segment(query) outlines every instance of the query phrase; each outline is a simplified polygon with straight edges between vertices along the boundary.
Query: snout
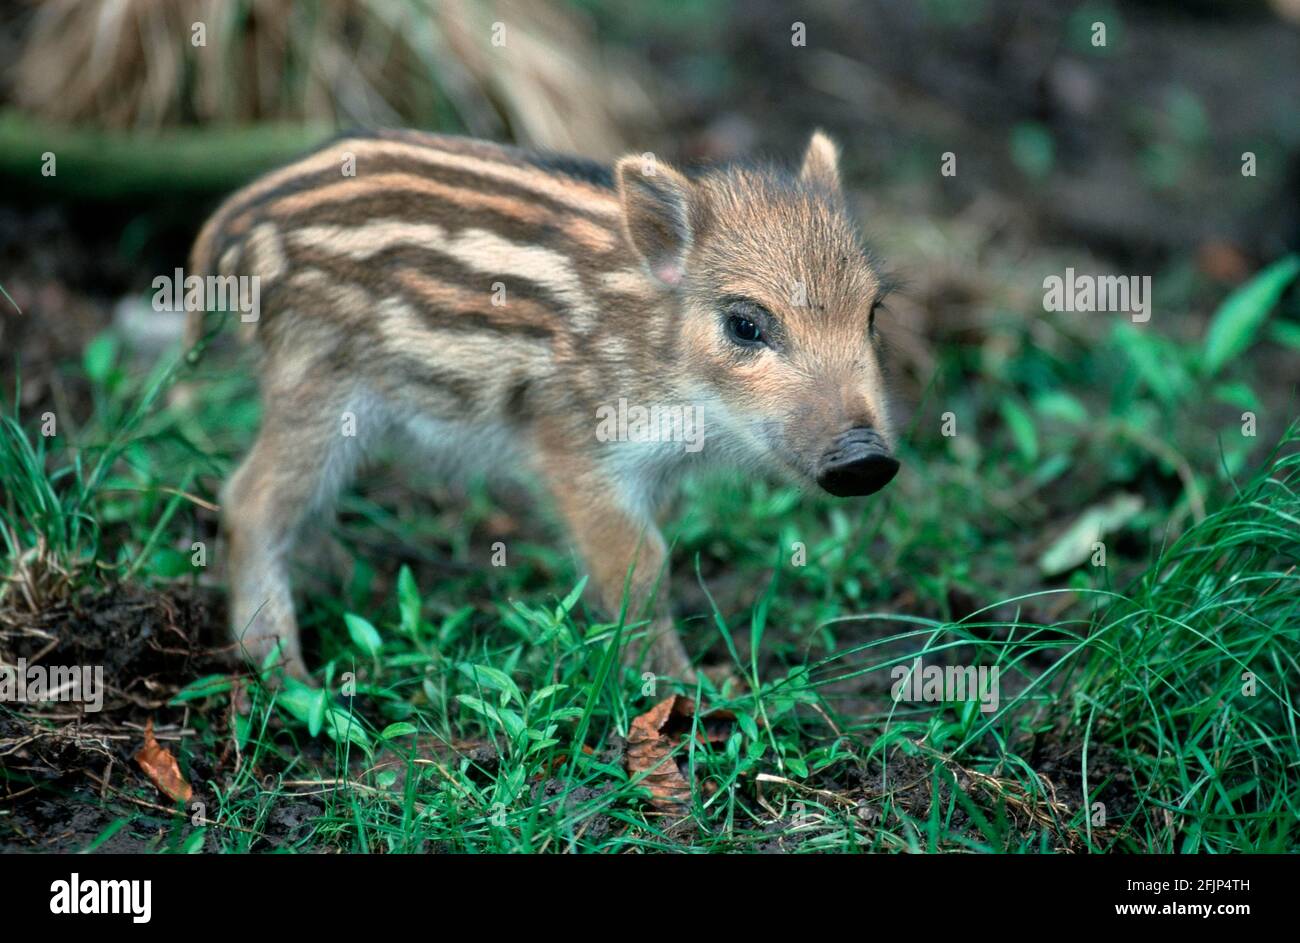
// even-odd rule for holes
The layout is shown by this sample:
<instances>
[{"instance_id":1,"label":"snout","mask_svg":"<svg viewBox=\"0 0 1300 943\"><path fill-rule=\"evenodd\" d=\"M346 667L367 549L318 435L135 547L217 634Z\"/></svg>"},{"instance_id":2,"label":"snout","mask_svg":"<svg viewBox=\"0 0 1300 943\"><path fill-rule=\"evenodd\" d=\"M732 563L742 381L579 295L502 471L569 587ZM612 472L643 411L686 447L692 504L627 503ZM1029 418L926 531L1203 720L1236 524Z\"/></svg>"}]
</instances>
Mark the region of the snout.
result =
<instances>
[{"instance_id":1,"label":"snout","mask_svg":"<svg viewBox=\"0 0 1300 943\"><path fill-rule=\"evenodd\" d=\"M839 436L821 461L817 475L818 485L829 493L838 497L865 496L877 492L893 479L899 468L899 462L893 457L877 432L866 428L855 428Z\"/></svg>"}]
</instances>

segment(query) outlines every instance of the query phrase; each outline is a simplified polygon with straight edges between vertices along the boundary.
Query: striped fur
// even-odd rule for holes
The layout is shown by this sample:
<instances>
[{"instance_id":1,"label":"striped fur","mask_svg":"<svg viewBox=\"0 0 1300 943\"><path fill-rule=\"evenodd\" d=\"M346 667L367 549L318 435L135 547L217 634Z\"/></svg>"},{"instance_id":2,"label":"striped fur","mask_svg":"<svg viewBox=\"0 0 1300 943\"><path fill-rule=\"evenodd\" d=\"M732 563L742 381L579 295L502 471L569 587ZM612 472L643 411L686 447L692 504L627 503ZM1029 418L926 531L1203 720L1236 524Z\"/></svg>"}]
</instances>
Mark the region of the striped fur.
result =
<instances>
[{"instance_id":1,"label":"striped fur","mask_svg":"<svg viewBox=\"0 0 1300 943\"><path fill-rule=\"evenodd\" d=\"M407 434L456 468L536 476L547 486L588 564L601 602L616 612L628 584L633 607L650 607L649 663L656 671L689 676L689 662L662 607L665 548L652 516L680 473L702 465L773 469L810 485L832 440L848 428L870 428L891 443L881 344L871 314L884 289L844 210L834 145L815 134L798 174L763 168L720 168L688 177L664 164L628 157L612 168L465 139L404 132L344 138L235 192L204 225L191 252L191 273L259 277L261 318L240 328L260 351L265 416L258 441L223 493L223 517L230 543L233 630L256 659L279 640L291 671L304 672L285 569L301 521L329 505L370 444L394 432ZM610 441L597 417L619 403L696 409L703 423L703 447L692 452L671 441ZM740 310L762 322L764 346L746 346L731 335ZM204 331L202 312L188 326L191 343Z\"/></svg>"}]
</instances>

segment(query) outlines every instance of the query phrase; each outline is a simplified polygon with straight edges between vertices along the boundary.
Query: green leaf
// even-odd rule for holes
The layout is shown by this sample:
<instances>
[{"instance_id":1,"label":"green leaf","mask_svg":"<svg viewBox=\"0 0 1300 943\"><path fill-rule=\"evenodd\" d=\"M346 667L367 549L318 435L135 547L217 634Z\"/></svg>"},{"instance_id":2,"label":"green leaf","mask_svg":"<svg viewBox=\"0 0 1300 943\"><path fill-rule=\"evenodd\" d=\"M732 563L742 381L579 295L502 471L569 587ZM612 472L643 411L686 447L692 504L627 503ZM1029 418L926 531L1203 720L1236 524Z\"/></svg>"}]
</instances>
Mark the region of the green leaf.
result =
<instances>
[{"instance_id":1,"label":"green leaf","mask_svg":"<svg viewBox=\"0 0 1300 943\"><path fill-rule=\"evenodd\" d=\"M480 699L469 695L459 695L457 699L468 708L496 723L500 727L505 730L511 740L516 740L525 729L525 725L521 717L515 712L503 709L499 709L494 705L487 703Z\"/></svg>"},{"instance_id":2,"label":"green leaf","mask_svg":"<svg viewBox=\"0 0 1300 943\"><path fill-rule=\"evenodd\" d=\"M567 595L561 603L561 608L566 615L570 613L580 598L586 585L588 580L588 576L583 576L572 591Z\"/></svg>"},{"instance_id":3,"label":"green leaf","mask_svg":"<svg viewBox=\"0 0 1300 943\"><path fill-rule=\"evenodd\" d=\"M1300 254L1291 254L1271 264L1252 279L1232 292L1224 301L1213 316L1205 337L1201 366L1205 375L1212 376L1250 347L1261 327L1289 284L1300 274Z\"/></svg>"},{"instance_id":4,"label":"green leaf","mask_svg":"<svg viewBox=\"0 0 1300 943\"><path fill-rule=\"evenodd\" d=\"M314 698L310 704L306 720L309 733L314 737L318 736L322 729L327 709L330 707L328 694L325 689L315 689Z\"/></svg>"},{"instance_id":5,"label":"green leaf","mask_svg":"<svg viewBox=\"0 0 1300 943\"><path fill-rule=\"evenodd\" d=\"M547 698L556 693L567 688L567 684L552 684L544 687L531 695L527 704L531 708L539 704Z\"/></svg>"},{"instance_id":6,"label":"green leaf","mask_svg":"<svg viewBox=\"0 0 1300 943\"><path fill-rule=\"evenodd\" d=\"M1128 362L1160 402L1171 406L1188 395L1192 382L1181 348L1154 332L1141 330L1126 321L1118 323L1112 332L1109 344L1121 359Z\"/></svg>"},{"instance_id":7,"label":"green leaf","mask_svg":"<svg viewBox=\"0 0 1300 943\"><path fill-rule=\"evenodd\" d=\"M1041 417L1077 425L1085 425L1089 419L1089 414L1085 405L1076 397L1069 393L1059 390L1054 390L1038 395L1033 401L1034 410Z\"/></svg>"},{"instance_id":8,"label":"green leaf","mask_svg":"<svg viewBox=\"0 0 1300 943\"><path fill-rule=\"evenodd\" d=\"M512 699L522 706L525 702L521 691L512 679L504 672L493 667L464 663L459 666L459 670L473 681L480 687L499 691L503 693L502 702L503 707Z\"/></svg>"},{"instance_id":9,"label":"green leaf","mask_svg":"<svg viewBox=\"0 0 1300 943\"><path fill-rule=\"evenodd\" d=\"M301 723L306 724L313 710L313 704L315 700L315 691L306 685L296 685L289 684L278 696L276 703L293 717Z\"/></svg>"},{"instance_id":10,"label":"green leaf","mask_svg":"<svg viewBox=\"0 0 1300 943\"><path fill-rule=\"evenodd\" d=\"M105 332L94 338L84 349L82 361L83 368L88 378L93 382L101 385L107 382L117 361L118 349L118 340L113 334Z\"/></svg>"},{"instance_id":11,"label":"green leaf","mask_svg":"<svg viewBox=\"0 0 1300 943\"><path fill-rule=\"evenodd\" d=\"M169 579L185 576L194 569L190 561L190 554L175 549L171 547L161 547L150 556L146 572Z\"/></svg>"},{"instance_id":12,"label":"green leaf","mask_svg":"<svg viewBox=\"0 0 1300 943\"><path fill-rule=\"evenodd\" d=\"M350 637L354 645L371 658L376 658L380 653L382 646L382 639L378 631L368 620L354 614L346 613L344 618Z\"/></svg>"},{"instance_id":13,"label":"green leaf","mask_svg":"<svg viewBox=\"0 0 1300 943\"><path fill-rule=\"evenodd\" d=\"M264 658L260 668L260 675L264 678L273 671L280 662L283 654L284 643L282 639L278 639Z\"/></svg>"},{"instance_id":14,"label":"green leaf","mask_svg":"<svg viewBox=\"0 0 1300 943\"><path fill-rule=\"evenodd\" d=\"M292 716L306 726L311 736L318 736L321 731L326 711L329 706L329 697L325 688L316 688L291 677L284 679L284 687L277 699L277 703Z\"/></svg>"},{"instance_id":15,"label":"green leaf","mask_svg":"<svg viewBox=\"0 0 1300 943\"><path fill-rule=\"evenodd\" d=\"M359 746L369 755L371 751L371 744L361 725L359 718L347 711L337 706L332 706L325 712L325 732L339 744L349 740Z\"/></svg>"},{"instance_id":16,"label":"green leaf","mask_svg":"<svg viewBox=\"0 0 1300 943\"><path fill-rule=\"evenodd\" d=\"M175 705L189 701L208 697L228 692L231 688L233 683L232 678L226 675L215 674L207 676L189 684L172 697L168 704Z\"/></svg>"},{"instance_id":17,"label":"green leaf","mask_svg":"<svg viewBox=\"0 0 1300 943\"><path fill-rule=\"evenodd\" d=\"M1213 394L1215 400L1238 408L1243 410L1256 411L1260 409L1259 401L1252 388L1247 383L1223 383L1214 387Z\"/></svg>"},{"instance_id":18,"label":"green leaf","mask_svg":"<svg viewBox=\"0 0 1300 943\"><path fill-rule=\"evenodd\" d=\"M737 712L737 718L738 724L743 733L751 740L757 740L759 736L759 731L756 722L752 716L744 712Z\"/></svg>"},{"instance_id":19,"label":"green leaf","mask_svg":"<svg viewBox=\"0 0 1300 943\"><path fill-rule=\"evenodd\" d=\"M416 726L408 722L399 722L388 725L379 735L381 740L389 740L398 737L416 734L418 730Z\"/></svg>"},{"instance_id":20,"label":"green leaf","mask_svg":"<svg viewBox=\"0 0 1300 943\"><path fill-rule=\"evenodd\" d=\"M1037 431L1032 418L1017 402L1011 399L1003 399L1001 406L1001 413L1023 458L1028 462L1033 462L1038 458L1039 450Z\"/></svg>"},{"instance_id":21,"label":"green leaf","mask_svg":"<svg viewBox=\"0 0 1300 943\"><path fill-rule=\"evenodd\" d=\"M402 632L409 637L414 637L417 633L420 621L421 605L421 600L418 588L409 566L403 565L400 570L398 578L398 598Z\"/></svg>"}]
</instances>

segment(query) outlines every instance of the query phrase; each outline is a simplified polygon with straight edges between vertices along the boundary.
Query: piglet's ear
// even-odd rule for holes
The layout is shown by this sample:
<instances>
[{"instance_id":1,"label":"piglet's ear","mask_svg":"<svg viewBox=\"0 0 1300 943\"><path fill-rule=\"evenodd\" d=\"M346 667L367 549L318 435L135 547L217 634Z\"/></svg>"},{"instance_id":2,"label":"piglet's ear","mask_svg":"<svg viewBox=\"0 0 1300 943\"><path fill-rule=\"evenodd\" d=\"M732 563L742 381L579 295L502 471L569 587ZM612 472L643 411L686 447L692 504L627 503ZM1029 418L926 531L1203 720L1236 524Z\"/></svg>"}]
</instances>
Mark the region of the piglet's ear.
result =
<instances>
[{"instance_id":1,"label":"piglet's ear","mask_svg":"<svg viewBox=\"0 0 1300 943\"><path fill-rule=\"evenodd\" d=\"M690 209L693 186L685 176L650 155L632 155L620 159L615 166L615 177L623 208L625 233L631 244L642 258L652 276L664 286L673 287L679 286L685 275L685 261L693 238Z\"/></svg>"},{"instance_id":2,"label":"piglet's ear","mask_svg":"<svg viewBox=\"0 0 1300 943\"><path fill-rule=\"evenodd\" d=\"M812 134L804 155L800 177L805 182L821 186L836 192L840 191L839 156L839 148L830 137L819 129Z\"/></svg>"}]
</instances>

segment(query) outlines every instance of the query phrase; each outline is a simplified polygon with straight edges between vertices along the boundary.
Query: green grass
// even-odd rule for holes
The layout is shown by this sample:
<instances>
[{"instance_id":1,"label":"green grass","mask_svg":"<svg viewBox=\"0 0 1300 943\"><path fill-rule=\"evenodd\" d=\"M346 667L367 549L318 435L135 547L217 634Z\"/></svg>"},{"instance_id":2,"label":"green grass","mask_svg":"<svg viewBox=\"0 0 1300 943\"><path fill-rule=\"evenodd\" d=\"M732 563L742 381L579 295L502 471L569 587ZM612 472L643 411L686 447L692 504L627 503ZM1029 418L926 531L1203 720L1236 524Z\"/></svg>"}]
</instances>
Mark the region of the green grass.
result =
<instances>
[{"instance_id":1,"label":"green grass","mask_svg":"<svg viewBox=\"0 0 1300 943\"><path fill-rule=\"evenodd\" d=\"M581 600L582 573L553 531L514 517L479 489L454 499L390 463L347 499L325 542L341 565L304 567L302 616L320 688L192 677L157 717L192 729L176 749L204 807L168 822L157 793L138 773L121 774L93 847L132 834L158 850L530 851L739 851L775 847L804 851L1295 851L1300 794L1294 688L1300 639L1300 435L1289 427L1274 450L1242 433L1235 414L1261 397L1229 355L1207 358L1201 345L1123 326L1083 337L1068 322L1045 319L1036 331L993 317L986 347L948 346L908 429L904 475L876 501L854 504L812 498L760 481L692 481L668 522L681 627L721 680L678 689L622 669L618 648L643 627L602 618ZM111 333L91 342L78 369L90 392L83 410L47 440L37 417L8 412L0 427L0 508L9 611L22 610L25 584L38 587L41 603L122 582L169 590L199 581L190 542L214 540L215 517L204 506L256 428L250 381L211 351L198 371L166 364L135 381ZM715 716L708 736L683 736L677 751L693 794L678 815L661 814L623 758L632 720L675 690ZM929 664L998 666L1003 684L996 712L976 702L909 703L890 698L891 670L920 656ZM1121 494L1140 499L1106 525L1106 565L1094 566L1071 523ZM1263 324L1234 297L1212 333L1239 353ZM200 395L169 402L177 368ZM510 566L490 567L485 547L506 540ZM960 422L954 439L931 433L950 410ZM64 802L101 802L68 783ZM1050 548L1065 566L1039 567Z\"/></svg>"},{"instance_id":2,"label":"green grass","mask_svg":"<svg viewBox=\"0 0 1300 943\"><path fill-rule=\"evenodd\" d=\"M757 654L769 625L771 589L748 614L748 658L741 655L724 616L713 612L717 632L750 690L719 692L706 682L687 696L735 712L733 730L721 743L698 742L683 751L697 782L685 835L693 851L744 850L772 841L774 822L799 850L1033 850L1063 846L1178 852L1294 849L1300 788L1295 706L1288 688L1300 639L1293 562L1300 553L1300 453L1292 451L1173 543L1128 593L1085 596L1093 614L1049 627L989 619L982 612L957 622L882 616L900 630L778 674L760 669ZM291 684L277 693L260 689L241 747L253 769L259 757L300 757L313 732L328 738L334 761L288 762L278 786L248 775L227 786L212 816L211 842L244 850L270 807L315 782L324 811L303 849L325 842L355 851L611 851L680 848L684 833L646 811L644 789L606 752L667 689L646 697L639 677L620 677L612 642L621 627L578 616L577 590L553 604L502 604L494 626L478 634L462 614L434 620L409 570L403 569L396 598L374 627L358 619L323 670L324 689ZM884 700L857 717L838 710L828 691L852 678L959 647L1025 683L991 715L968 706L904 710ZM1030 758L1034 738L1046 735L1078 751L1083 768L1104 750L1110 771L1123 770L1130 787L1096 830L1077 805L1056 809ZM492 762L467 758L452 745L468 740L491 745ZM919 773L927 798L896 801L894 791ZM336 699L344 673L355 673L351 697ZM1243 670L1257 677L1255 694L1242 693ZM907 649L893 658L873 655L892 645Z\"/></svg>"},{"instance_id":3,"label":"green grass","mask_svg":"<svg viewBox=\"0 0 1300 943\"><path fill-rule=\"evenodd\" d=\"M1300 802L1300 752L1296 729L1295 684L1300 623L1300 459L1293 430L1268 472L1249 483L1225 505L1171 544L1127 596L1100 613L1089 641L1091 652L1071 710L1070 721L1115 743L1131 765L1141 814L1140 827L1152 850L1180 853L1253 849L1279 852L1294 848Z\"/></svg>"}]
</instances>

